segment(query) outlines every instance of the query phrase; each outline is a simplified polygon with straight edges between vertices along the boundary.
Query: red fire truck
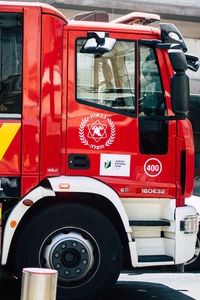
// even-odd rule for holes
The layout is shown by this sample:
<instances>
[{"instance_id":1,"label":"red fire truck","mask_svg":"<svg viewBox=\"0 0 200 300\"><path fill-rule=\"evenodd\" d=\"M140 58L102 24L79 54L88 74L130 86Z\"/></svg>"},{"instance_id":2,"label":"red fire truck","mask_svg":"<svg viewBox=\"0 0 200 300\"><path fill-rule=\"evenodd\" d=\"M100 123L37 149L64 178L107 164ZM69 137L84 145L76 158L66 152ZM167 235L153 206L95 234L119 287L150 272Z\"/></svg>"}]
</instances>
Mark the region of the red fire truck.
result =
<instances>
[{"instance_id":1,"label":"red fire truck","mask_svg":"<svg viewBox=\"0 0 200 300\"><path fill-rule=\"evenodd\" d=\"M156 15L134 13L110 22L103 13L93 13L80 15L69 21L59 12L51 6L39 3L0 2L0 53L1 57L0 78L1 89L0 98L0 194L2 209L2 231L1 264L19 278L24 267L35 267L52 268L58 270L58 299L83 299L104 293L115 283L122 269L166 265L182 265L194 255L198 221L194 207L184 205L184 199L191 196L193 188L194 156L193 135L190 123L187 118L189 85L185 72L188 67L195 70L199 67L197 58L186 53L187 49L180 32L171 24L160 24L160 29L151 27L149 23L160 20Z\"/></svg>"}]
</instances>

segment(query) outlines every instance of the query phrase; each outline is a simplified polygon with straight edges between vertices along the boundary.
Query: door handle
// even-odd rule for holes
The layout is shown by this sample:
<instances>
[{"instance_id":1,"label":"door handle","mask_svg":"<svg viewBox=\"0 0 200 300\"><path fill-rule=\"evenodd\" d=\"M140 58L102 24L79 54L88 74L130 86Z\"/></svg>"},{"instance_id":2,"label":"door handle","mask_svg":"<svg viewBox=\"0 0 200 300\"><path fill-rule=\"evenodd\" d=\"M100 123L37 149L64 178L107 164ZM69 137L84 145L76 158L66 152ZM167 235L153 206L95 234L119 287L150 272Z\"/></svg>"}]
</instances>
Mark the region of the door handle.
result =
<instances>
[{"instance_id":1,"label":"door handle","mask_svg":"<svg viewBox=\"0 0 200 300\"><path fill-rule=\"evenodd\" d=\"M88 155L84 154L69 154L68 159L68 168L70 169L74 169L85 170L90 168L90 161Z\"/></svg>"}]
</instances>

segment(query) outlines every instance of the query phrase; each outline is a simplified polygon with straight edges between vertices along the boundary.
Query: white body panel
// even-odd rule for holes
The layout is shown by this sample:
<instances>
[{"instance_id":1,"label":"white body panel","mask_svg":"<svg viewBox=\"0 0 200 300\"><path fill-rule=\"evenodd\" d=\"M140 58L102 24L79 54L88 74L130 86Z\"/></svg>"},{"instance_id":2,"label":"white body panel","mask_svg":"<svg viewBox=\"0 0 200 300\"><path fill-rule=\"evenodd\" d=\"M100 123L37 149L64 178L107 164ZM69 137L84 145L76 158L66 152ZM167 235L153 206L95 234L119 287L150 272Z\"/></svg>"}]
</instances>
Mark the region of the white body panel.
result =
<instances>
[{"instance_id":1,"label":"white body panel","mask_svg":"<svg viewBox=\"0 0 200 300\"><path fill-rule=\"evenodd\" d=\"M185 199L185 203L188 205L189 205L193 206L196 210L199 216L199 223L200 221L200 197L196 196L195 197L194 195L190 197Z\"/></svg>"},{"instance_id":2,"label":"white body panel","mask_svg":"<svg viewBox=\"0 0 200 300\"><path fill-rule=\"evenodd\" d=\"M109 200L114 205L118 212L124 225L126 232L131 232L131 227L130 229L128 217L123 205L119 197L115 191L107 185L103 183L102 182L92 178L79 176L62 176L60 177L55 177L49 178L49 181L52 187L53 191L58 192L77 192L97 194L103 196ZM65 184L69 185L69 188L65 190L60 187L60 184Z\"/></svg>"},{"instance_id":3,"label":"white body panel","mask_svg":"<svg viewBox=\"0 0 200 300\"><path fill-rule=\"evenodd\" d=\"M7 261L9 249L11 244L12 239L21 219L22 219L25 214L30 207L31 206L26 206L22 203L25 199L29 199L33 201L34 203L46 196L55 196L55 194L52 190L43 188L44 187L37 187L37 188L33 190L24 197L14 208L8 218L6 223L3 240L2 247L2 265L5 265ZM16 221L16 227L11 227L10 224L11 221Z\"/></svg>"},{"instance_id":4,"label":"white body panel","mask_svg":"<svg viewBox=\"0 0 200 300\"><path fill-rule=\"evenodd\" d=\"M196 234L186 234L182 231L180 231L180 221L184 219L185 216L190 215L195 215L196 211L194 207L190 206L186 206L184 207L180 207L176 209L176 235L175 256L175 264L179 264L184 263L193 257L195 250L196 238L197 238Z\"/></svg>"},{"instance_id":5,"label":"white body panel","mask_svg":"<svg viewBox=\"0 0 200 300\"><path fill-rule=\"evenodd\" d=\"M2 264L6 264L12 239L18 225L26 212L30 207L24 205L23 202L26 198L32 200L34 203L47 196L55 196L58 192L67 193L88 193L101 195L110 201L118 212L122 221L124 226L124 230L127 234L132 265L133 267L137 267L161 265L167 265L184 263L193 256L195 247L196 238L196 234L185 234L180 229L180 222L188 215L196 215L196 210L192 207L184 207L176 208L175 203L175 199L149 198L124 198L120 199L116 192L107 185L95 179L81 176L61 176L59 177L53 177L48 179L52 189L48 188L38 187L25 196L16 206L12 211L6 223L3 241L2 252ZM129 220L134 221L150 221L166 220L171 224L163 226L129 226ZM155 255L172 257L171 261L153 262L142 262L138 260L138 256L157 256ZM17 224L16 228L12 228L9 223L14 220Z\"/></svg>"},{"instance_id":6,"label":"white body panel","mask_svg":"<svg viewBox=\"0 0 200 300\"><path fill-rule=\"evenodd\" d=\"M170 226L132 226L132 232L130 233L132 241L129 244L132 263L133 267L140 267L162 265L171 265L184 263L193 256L195 248L196 234L186 234L180 230L180 221L183 221L186 216L191 215L196 215L196 212L194 208L190 206L180 207L176 208L176 199L151 198L123 198L122 201L127 213L129 220L139 221L144 220L155 220L153 221L162 220L170 221ZM138 256L165 256L173 258L173 261L151 262L138 262Z\"/></svg>"}]
</instances>

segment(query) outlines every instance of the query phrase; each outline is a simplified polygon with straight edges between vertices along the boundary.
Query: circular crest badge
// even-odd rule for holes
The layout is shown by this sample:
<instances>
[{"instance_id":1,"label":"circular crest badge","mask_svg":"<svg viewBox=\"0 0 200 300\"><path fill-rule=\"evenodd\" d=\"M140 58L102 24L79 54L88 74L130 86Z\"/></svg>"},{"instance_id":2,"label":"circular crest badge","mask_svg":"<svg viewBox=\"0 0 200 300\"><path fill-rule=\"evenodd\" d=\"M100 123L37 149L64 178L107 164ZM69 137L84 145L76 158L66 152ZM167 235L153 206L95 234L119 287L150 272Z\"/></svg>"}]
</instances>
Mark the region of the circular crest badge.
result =
<instances>
[{"instance_id":1,"label":"circular crest badge","mask_svg":"<svg viewBox=\"0 0 200 300\"><path fill-rule=\"evenodd\" d=\"M116 135L116 131L115 126L111 118L107 118L106 115L102 114L92 114L88 117L86 117L82 119L79 129L79 136L81 143L85 145L85 146L89 146L91 149L95 149L98 150L103 149L112 145L115 139Z\"/></svg>"}]
</instances>

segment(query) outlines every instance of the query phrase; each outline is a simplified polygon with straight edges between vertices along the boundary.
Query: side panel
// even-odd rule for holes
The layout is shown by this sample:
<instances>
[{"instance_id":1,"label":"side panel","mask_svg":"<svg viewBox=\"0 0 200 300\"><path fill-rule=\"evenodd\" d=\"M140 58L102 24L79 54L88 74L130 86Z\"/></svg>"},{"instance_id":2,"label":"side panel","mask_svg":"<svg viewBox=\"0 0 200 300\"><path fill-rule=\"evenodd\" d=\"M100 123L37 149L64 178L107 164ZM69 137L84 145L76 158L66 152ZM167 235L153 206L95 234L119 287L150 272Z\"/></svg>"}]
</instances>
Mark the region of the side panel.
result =
<instances>
[{"instance_id":1,"label":"side panel","mask_svg":"<svg viewBox=\"0 0 200 300\"><path fill-rule=\"evenodd\" d=\"M190 175L192 174L193 176L194 172L194 148L193 139L192 128L190 123L188 119L180 121L179 120L177 124L178 130L178 139L177 144L178 154L179 156L177 160L180 162L180 167L176 169L180 170L180 184L179 189L177 193L179 197L183 196L185 197L189 197L192 195L193 189L194 177Z\"/></svg>"},{"instance_id":2,"label":"side panel","mask_svg":"<svg viewBox=\"0 0 200 300\"><path fill-rule=\"evenodd\" d=\"M67 85L68 71L67 73L68 63L67 57L68 55L68 32L67 30L63 30L63 72L62 79L63 85L62 104L62 128L61 147L61 175L65 175L66 173L66 143L67 135L66 137L67 123ZM67 26L64 27L67 28Z\"/></svg>"},{"instance_id":3,"label":"side panel","mask_svg":"<svg viewBox=\"0 0 200 300\"><path fill-rule=\"evenodd\" d=\"M38 184L39 178L39 153L40 131L39 117L40 111L40 62L41 40L41 8L24 8L24 28L23 35L24 39L23 62L23 99L22 122L22 170L21 189L22 196Z\"/></svg>"},{"instance_id":4,"label":"side panel","mask_svg":"<svg viewBox=\"0 0 200 300\"><path fill-rule=\"evenodd\" d=\"M118 40L112 51L116 54L115 56L111 53L101 56L101 60L109 60L112 56L112 63L108 64L112 72L106 77L111 77L111 82L116 88L116 98L113 96L115 89L111 89L112 103L107 106L100 97L103 84L110 79L101 76L99 62L95 61L91 71L94 77L93 82L87 67L89 53L84 58L79 49L82 45L81 42L87 35L87 31L79 30L69 32L68 78L68 105L67 128L67 148L68 154L66 171L67 175L72 175L89 176L94 177L108 184L118 193L120 197L175 198L176 194L175 169L175 157L176 123L171 121L167 127L167 132L168 144L166 152L160 153L156 150L163 139L156 139L156 135L153 135L155 148L151 151L142 152L140 148L139 123L138 108L142 99L138 99L135 105L135 113L132 111L127 115L120 110L123 103L120 99L120 88L124 86L127 79L124 75L126 70L122 68L124 59L120 51L121 47L126 43L134 43L144 37L133 34L111 33L109 36ZM137 67L135 71L132 65L137 65L143 62L138 53L140 47L135 52L135 56L132 51L129 57L129 65L127 62L127 70L131 69L130 78L134 78L135 82L131 83L132 95L139 98L139 79L143 79ZM159 70L161 74L161 82L165 81L168 75L164 69L164 62L161 51L158 51L157 55L160 66ZM169 102L169 92L164 82L163 92ZM149 132L154 130L154 126L153 129L144 130L147 141L151 139ZM126 49L134 48L129 45ZM87 157L90 162L87 166ZM83 79L88 77L88 82ZM148 116L142 116L148 120ZM150 39L152 37L148 36L146 38ZM151 123L146 123L150 127ZM96 91L97 96L93 93ZM98 60L98 56L94 59Z\"/></svg>"},{"instance_id":5,"label":"side panel","mask_svg":"<svg viewBox=\"0 0 200 300\"><path fill-rule=\"evenodd\" d=\"M23 42L23 17L22 13L15 12L11 9L0 7L0 92L0 150L0 186L0 198L9 197L8 187L13 186L9 183L14 181L19 183L20 179L21 165L21 112L22 90L22 62L23 52L22 48ZM7 181L9 185L6 185ZM20 184L18 184L19 189Z\"/></svg>"},{"instance_id":6,"label":"side panel","mask_svg":"<svg viewBox=\"0 0 200 300\"><path fill-rule=\"evenodd\" d=\"M41 85L41 148L40 171L40 180L41 180L48 176L56 176L60 175L61 169L61 111L62 89L62 33L64 22L60 19L54 16L46 14L42 14L42 62Z\"/></svg>"}]
</instances>

